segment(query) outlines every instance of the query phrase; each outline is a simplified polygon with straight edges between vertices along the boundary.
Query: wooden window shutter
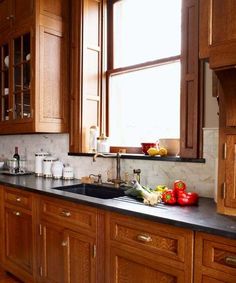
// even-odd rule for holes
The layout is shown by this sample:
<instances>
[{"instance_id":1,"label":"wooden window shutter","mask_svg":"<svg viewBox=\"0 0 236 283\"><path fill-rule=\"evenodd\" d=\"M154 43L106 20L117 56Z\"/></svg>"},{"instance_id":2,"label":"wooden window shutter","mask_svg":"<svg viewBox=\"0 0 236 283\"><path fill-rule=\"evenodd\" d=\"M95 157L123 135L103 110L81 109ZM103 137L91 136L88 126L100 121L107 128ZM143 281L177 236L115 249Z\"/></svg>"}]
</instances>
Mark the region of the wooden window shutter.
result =
<instances>
[{"instance_id":1,"label":"wooden window shutter","mask_svg":"<svg viewBox=\"0 0 236 283\"><path fill-rule=\"evenodd\" d=\"M103 41L104 32L103 31L104 7L103 7L105 0L72 0L72 13L71 54L71 109L70 152L88 152L89 136L89 128L94 125L101 127L102 123L101 119L102 111L102 99L103 75L104 59L102 54L104 46Z\"/></svg>"},{"instance_id":2,"label":"wooden window shutter","mask_svg":"<svg viewBox=\"0 0 236 283\"><path fill-rule=\"evenodd\" d=\"M180 156L183 157L195 158L199 157L200 133L199 129L201 120L200 113L200 109L199 80L198 76L199 72L198 47L198 0L183 0L182 9L182 34L181 79L181 93L180 138Z\"/></svg>"}]
</instances>

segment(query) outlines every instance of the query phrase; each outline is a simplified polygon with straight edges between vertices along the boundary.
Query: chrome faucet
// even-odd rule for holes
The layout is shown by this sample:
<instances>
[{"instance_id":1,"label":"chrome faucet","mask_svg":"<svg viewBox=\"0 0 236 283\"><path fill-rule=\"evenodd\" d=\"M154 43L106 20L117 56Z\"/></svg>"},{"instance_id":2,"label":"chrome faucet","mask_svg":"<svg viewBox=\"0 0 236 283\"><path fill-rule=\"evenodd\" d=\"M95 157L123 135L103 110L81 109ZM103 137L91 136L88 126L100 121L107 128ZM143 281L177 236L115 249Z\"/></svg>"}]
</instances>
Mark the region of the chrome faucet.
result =
<instances>
[{"instance_id":1,"label":"chrome faucet","mask_svg":"<svg viewBox=\"0 0 236 283\"><path fill-rule=\"evenodd\" d=\"M114 179L108 179L108 181L113 183L116 188L119 188L121 184L126 183L125 181L121 179L120 173L121 169L120 164L120 159L121 155L119 152L115 155L116 159L116 178ZM101 156L106 158L110 158L114 157L114 154L110 154L96 153L93 157L93 162L95 162L97 157Z\"/></svg>"}]
</instances>

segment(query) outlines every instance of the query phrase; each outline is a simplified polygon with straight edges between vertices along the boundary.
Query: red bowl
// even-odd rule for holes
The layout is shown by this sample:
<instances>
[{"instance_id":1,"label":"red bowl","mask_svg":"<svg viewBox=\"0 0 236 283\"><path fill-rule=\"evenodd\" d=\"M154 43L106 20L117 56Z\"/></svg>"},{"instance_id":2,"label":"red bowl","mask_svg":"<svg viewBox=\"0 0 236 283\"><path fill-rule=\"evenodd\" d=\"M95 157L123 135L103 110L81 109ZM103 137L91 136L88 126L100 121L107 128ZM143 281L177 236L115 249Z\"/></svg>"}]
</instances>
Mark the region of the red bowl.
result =
<instances>
[{"instance_id":1,"label":"red bowl","mask_svg":"<svg viewBox=\"0 0 236 283\"><path fill-rule=\"evenodd\" d=\"M148 153L147 154L148 149L152 147L156 147L156 143L141 143L142 151L143 153L147 155Z\"/></svg>"}]
</instances>

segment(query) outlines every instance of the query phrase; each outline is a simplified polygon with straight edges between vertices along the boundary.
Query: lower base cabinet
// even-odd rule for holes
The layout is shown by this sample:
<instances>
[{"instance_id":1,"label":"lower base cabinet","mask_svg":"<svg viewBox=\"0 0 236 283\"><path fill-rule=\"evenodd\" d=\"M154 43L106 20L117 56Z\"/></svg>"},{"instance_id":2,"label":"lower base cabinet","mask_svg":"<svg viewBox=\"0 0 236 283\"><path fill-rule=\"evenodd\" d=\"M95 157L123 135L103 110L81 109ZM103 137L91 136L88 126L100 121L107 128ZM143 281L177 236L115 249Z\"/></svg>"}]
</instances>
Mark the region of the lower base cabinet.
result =
<instances>
[{"instance_id":1,"label":"lower base cabinet","mask_svg":"<svg viewBox=\"0 0 236 283\"><path fill-rule=\"evenodd\" d=\"M174 282L183 283L191 283L193 275L193 232L189 230L143 220L137 218L124 216L114 213L110 213L107 218L106 226L107 228L106 239L107 249L107 260L108 266L106 282L121 283L131 282L132 283L140 283L163 282L170 283Z\"/></svg>"},{"instance_id":2,"label":"lower base cabinet","mask_svg":"<svg viewBox=\"0 0 236 283\"><path fill-rule=\"evenodd\" d=\"M197 232L195 239L195 278L194 282L199 283L236 283L236 240L233 240L218 236Z\"/></svg>"},{"instance_id":3,"label":"lower base cabinet","mask_svg":"<svg viewBox=\"0 0 236 283\"><path fill-rule=\"evenodd\" d=\"M42 222L42 230L41 249L42 253L41 262L41 282L54 283L75 283L79 282L84 283L96 282L96 272L95 274L96 257L94 249L95 245L95 241L94 239L70 230L65 229L63 226L59 226L48 222Z\"/></svg>"},{"instance_id":4,"label":"lower base cabinet","mask_svg":"<svg viewBox=\"0 0 236 283\"><path fill-rule=\"evenodd\" d=\"M40 217L39 222L40 228L39 243L40 241L39 253L41 254L40 259L40 268L39 281L46 283L96 283L100 281L97 278L97 263L99 259L99 252L97 255L97 246L99 246L97 239L97 223L98 225L96 209L95 209L82 205L78 205L71 203L50 198L42 198L40 201Z\"/></svg>"},{"instance_id":5,"label":"lower base cabinet","mask_svg":"<svg viewBox=\"0 0 236 283\"><path fill-rule=\"evenodd\" d=\"M236 240L181 228L171 225L163 224L139 218L101 210L92 207L58 199L54 197L48 197L0 185L0 247L1 264L3 268L13 274L25 283L236 283Z\"/></svg>"}]
</instances>

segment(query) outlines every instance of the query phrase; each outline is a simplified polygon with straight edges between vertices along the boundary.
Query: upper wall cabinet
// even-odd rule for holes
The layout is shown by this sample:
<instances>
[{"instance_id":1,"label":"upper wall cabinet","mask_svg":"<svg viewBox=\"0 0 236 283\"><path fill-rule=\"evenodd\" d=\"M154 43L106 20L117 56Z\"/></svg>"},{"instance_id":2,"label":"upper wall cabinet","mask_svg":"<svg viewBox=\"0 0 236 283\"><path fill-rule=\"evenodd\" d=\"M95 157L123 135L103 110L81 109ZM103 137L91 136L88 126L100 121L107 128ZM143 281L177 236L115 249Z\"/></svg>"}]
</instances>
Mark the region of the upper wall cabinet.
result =
<instances>
[{"instance_id":1,"label":"upper wall cabinet","mask_svg":"<svg viewBox=\"0 0 236 283\"><path fill-rule=\"evenodd\" d=\"M68 103L67 99L68 93L68 54L67 50L68 36L68 1L56 0L55 1L43 0L38 1L28 0L20 1L18 0L0 1L0 29L2 28L0 43L0 92L1 96L0 105L0 134L45 132L66 132L68 129ZM5 20L10 21L8 25Z\"/></svg>"},{"instance_id":2,"label":"upper wall cabinet","mask_svg":"<svg viewBox=\"0 0 236 283\"><path fill-rule=\"evenodd\" d=\"M216 69L229 68L236 65L236 1L230 0L200 0L200 31L199 35L200 39L200 58L209 58L210 66L212 69Z\"/></svg>"}]
</instances>

